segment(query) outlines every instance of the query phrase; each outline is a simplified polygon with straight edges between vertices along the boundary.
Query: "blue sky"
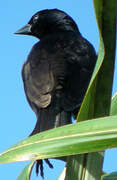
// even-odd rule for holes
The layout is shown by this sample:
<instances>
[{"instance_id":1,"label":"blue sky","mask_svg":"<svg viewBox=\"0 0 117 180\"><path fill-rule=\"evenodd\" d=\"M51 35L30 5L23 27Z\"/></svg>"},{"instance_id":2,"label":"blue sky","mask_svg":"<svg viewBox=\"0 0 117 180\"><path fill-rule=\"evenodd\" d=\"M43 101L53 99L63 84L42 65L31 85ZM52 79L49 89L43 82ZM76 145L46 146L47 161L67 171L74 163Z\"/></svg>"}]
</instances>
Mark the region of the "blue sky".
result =
<instances>
[{"instance_id":1,"label":"blue sky","mask_svg":"<svg viewBox=\"0 0 117 180\"><path fill-rule=\"evenodd\" d=\"M57 8L66 11L70 15L71 15L76 22L83 36L89 40L94 46L98 53L99 40L97 27L94 13L92 1L88 0L76 0L72 1L64 0L39 0L22 0L18 1L12 0L5 0L1 2L0 11L0 24L1 22L0 31L0 44L1 49L0 58L0 83L1 81L0 96L1 100L0 107L1 120L0 121L1 124L0 129L0 143L1 141L0 152L1 152L8 148L12 145L21 140L25 138L30 134L34 127L36 121L36 117L30 108L26 100L24 93L22 81L21 76L21 70L23 62L25 61L29 52L31 48L37 40L33 37L19 36L14 35L13 33L27 23L31 16L36 12L43 9L52 8ZM0 165L0 179L11 180L15 180L18 175L27 162L19 163L6 164ZM104 171L109 172L113 171L117 171L116 163L117 161L117 149L107 150L106 153L104 163ZM52 179L50 180L55 180L62 170L64 163L53 161L54 169L52 170L45 166L45 180ZM117 83L115 79L117 79L117 69L115 73L113 92L117 91ZM36 177L34 171L31 179L35 180L40 179Z\"/></svg>"}]
</instances>

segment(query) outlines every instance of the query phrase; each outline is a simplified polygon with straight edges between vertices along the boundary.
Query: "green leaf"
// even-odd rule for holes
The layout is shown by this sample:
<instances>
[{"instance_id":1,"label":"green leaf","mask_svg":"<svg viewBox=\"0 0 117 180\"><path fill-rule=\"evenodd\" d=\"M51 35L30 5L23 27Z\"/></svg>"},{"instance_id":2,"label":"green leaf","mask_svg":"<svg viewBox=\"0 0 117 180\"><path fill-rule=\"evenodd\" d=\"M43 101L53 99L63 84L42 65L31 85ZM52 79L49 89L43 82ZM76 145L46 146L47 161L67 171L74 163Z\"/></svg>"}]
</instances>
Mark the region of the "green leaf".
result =
<instances>
[{"instance_id":1,"label":"green leaf","mask_svg":"<svg viewBox=\"0 0 117 180\"><path fill-rule=\"evenodd\" d=\"M93 178L96 180L97 179L99 180L100 179L100 175L97 175L97 171L94 169L96 168L100 169L100 163L98 162L101 162L103 157L103 152L92 152L94 153L89 153L84 155L84 154L72 156L70 156L70 158L67 164L67 168L66 175L67 173L65 180L73 179L74 180L79 180L87 178L85 179L90 180ZM87 163L87 167L88 171L86 171L86 166L83 166L82 168L83 163L84 164ZM97 158L94 157L96 156Z\"/></svg>"},{"instance_id":2,"label":"green leaf","mask_svg":"<svg viewBox=\"0 0 117 180\"><path fill-rule=\"evenodd\" d=\"M28 138L18 143L14 146L10 148L6 151L1 154L0 155L0 163L5 163L19 161L33 160L40 159L52 158L56 157L65 156L84 153L93 152L106 149L109 148L116 147L117 145L117 116L110 116L103 118L95 119L78 123L72 125L68 125L55 129L43 132Z\"/></svg>"},{"instance_id":3,"label":"green leaf","mask_svg":"<svg viewBox=\"0 0 117 180\"><path fill-rule=\"evenodd\" d=\"M72 179L74 180L75 179L79 180L81 178L82 170L83 156L85 155L81 154L80 156L76 155L78 156L70 156L69 160L67 164L66 175L65 180Z\"/></svg>"},{"instance_id":4,"label":"green leaf","mask_svg":"<svg viewBox=\"0 0 117 180\"><path fill-rule=\"evenodd\" d=\"M83 177L82 163L83 164L84 159L86 160L87 159L88 164L87 164L87 168L91 170L90 171L88 175L88 178L86 179L91 179L92 174L94 178L98 175L94 172L96 171L95 168L96 167L100 166L100 164L102 156L100 153L92 153L92 154L90 153L87 157L87 153L84 158L84 156L83 154L79 156L80 155L76 156L71 156L69 159L67 166L67 175L65 180L72 179L80 179L82 174ZM117 115L117 93L114 93L116 94L112 97L111 104L111 108L110 115ZM91 163L91 168L88 167L89 165L90 167L90 161ZM84 166L84 170L85 172L85 168ZM93 159L90 159L91 158Z\"/></svg>"},{"instance_id":5,"label":"green leaf","mask_svg":"<svg viewBox=\"0 0 117 180\"><path fill-rule=\"evenodd\" d=\"M80 121L93 118L102 116L109 115L110 104L111 98L112 87L113 77L114 68L115 56L116 34L116 0L106 1L108 0L94 0L94 5L99 29L100 41L99 51L98 58L94 72L88 89L86 93L85 97L81 106L80 111L78 115L78 121Z\"/></svg>"},{"instance_id":6,"label":"green leaf","mask_svg":"<svg viewBox=\"0 0 117 180\"><path fill-rule=\"evenodd\" d=\"M98 26L99 31L100 39L99 51L98 58L94 72L88 89L85 96L79 112L78 114L77 121L82 121L95 118L109 115L111 99L112 86L113 78L114 67L115 57L116 32L116 5L117 1L115 0L107 1L109 0L93 0ZM97 160L98 152L96 155L92 154L92 159L90 153L88 157L87 155L82 156L82 166L82 170L78 169L78 172L81 180L84 179L96 180L100 179L103 158L102 154ZM93 162L94 161L96 162L95 167L95 169L92 173L93 165L94 167ZM69 161L73 161L70 159L73 157L69 157ZM70 179L70 177L68 177L64 180L66 180ZM71 164L70 167L74 164L72 162ZM75 167L75 163L73 168L72 169L76 168ZM79 155L78 158L75 159L81 158ZM100 163L100 167L99 169L99 165ZM68 170L67 173L68 175ZM77 179L77 174L76 177Z\"/></svg>"},{"instance_id":7,"label":"green leaf","mask_svg":"<svg viewBox=\"0 0 117 180\"><path fill-rule=\"evenodd\" d=\"M116 92L112 98L111 102L111 106L110 115L117 115L117 94Z\"/></svg>"},{"instance_id":8,"label":"green leaf","mask_svg":"<svg viewBox=\"0 0 117 180\"><path fill-rule=\"evenodd\" d=\"M113 172L107 175L102 176L101 180L116 180L117 178L117 172Z\"/></svg>"},{"instance_id":9,"label":"green leaf","mask_svg":"<svg viewBox=\"0 0 117 180\"><path fill-rule=\"evenodd\" d=\"M31 162L33 163L29 163L22 171L19 175L17 179L18 180L30 180L30 177L32 170L33 167L35 162Z\"/></svg>"}]
</instances>

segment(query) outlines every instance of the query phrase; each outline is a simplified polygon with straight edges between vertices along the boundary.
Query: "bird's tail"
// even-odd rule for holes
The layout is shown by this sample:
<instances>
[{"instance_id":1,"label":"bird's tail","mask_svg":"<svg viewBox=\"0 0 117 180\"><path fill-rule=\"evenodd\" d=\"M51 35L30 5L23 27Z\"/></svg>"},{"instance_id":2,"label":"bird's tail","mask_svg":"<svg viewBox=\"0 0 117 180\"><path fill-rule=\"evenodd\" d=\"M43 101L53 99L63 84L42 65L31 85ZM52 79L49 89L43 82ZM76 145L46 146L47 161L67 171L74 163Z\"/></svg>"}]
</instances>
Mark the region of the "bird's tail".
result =
<instances>
[{"instance_id":1,"label":"bird's tail","mask_svg":"<svg viewBox=\"0 0 117 180\"><path fill-rule=\"evenodd\" d=\"M72 113L63 111L57 114L57 115L48 108L46 110L46 108L44 109L40 109L38 119L37 117L37 121L34 129L30 135L31 136L40 132L51 129L61 126L66 125L71 123L71 114Z\"/></svg>"}]
</instances>

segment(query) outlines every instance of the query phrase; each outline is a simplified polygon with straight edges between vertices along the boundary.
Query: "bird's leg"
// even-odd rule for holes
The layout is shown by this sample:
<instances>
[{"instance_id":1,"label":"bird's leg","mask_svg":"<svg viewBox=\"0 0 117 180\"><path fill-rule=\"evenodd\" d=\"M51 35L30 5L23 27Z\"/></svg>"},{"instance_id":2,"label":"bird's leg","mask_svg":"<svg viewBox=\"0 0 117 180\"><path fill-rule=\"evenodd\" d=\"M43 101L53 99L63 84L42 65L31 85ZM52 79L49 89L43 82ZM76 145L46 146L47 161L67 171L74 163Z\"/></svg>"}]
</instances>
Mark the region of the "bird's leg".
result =
<instances>
[{"instance_id":1,"label":"bird's leg","mask_svg":"<svg viewBox=\"0 0 117 180\"><path fill-rule=\"evenodd\" d=\"M52 170L53 166L48 159L44 159L45 161Z\"/></svg>"},{"instance_id":2,"label":"bird's leg","mask_svg":"<svg viewBox=\"0 0 117 180\"><path fill-rule=\"evenodd\" d=\"M43 161L41 160L37 160L36 163L36 174L38 177L39 169L40 167L40 174L43 179L44 179L44 173L43 168L44 170L43 165Z\"/></svg>"}]
</instances>

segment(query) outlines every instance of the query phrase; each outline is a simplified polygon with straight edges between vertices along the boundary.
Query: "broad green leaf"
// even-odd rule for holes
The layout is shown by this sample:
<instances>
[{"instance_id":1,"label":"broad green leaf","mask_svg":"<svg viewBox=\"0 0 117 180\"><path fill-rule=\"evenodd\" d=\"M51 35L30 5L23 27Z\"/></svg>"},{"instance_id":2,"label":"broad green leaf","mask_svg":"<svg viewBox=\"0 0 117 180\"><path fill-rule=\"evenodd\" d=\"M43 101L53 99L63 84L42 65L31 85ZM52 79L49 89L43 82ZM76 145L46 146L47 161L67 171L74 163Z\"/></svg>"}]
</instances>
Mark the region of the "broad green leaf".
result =
<instances>
[{"instance_id":1,"label":"broad green leaf","mask_svg":"<svg viewBox=\"0 0 117 180\"><path fill-rule=\"evenodd\" d=\"M70 157L67 165L68 169L67 167L67 176L65 180L69 179L73 179L74 176L74 179L80 179L82 174L83 177L84 175L83 176L82 166L83 162L82 162L84 159L84 155L82 155L78 156ZM86 166L90 166L90 162L91 162L91 166L90 171L87 176L88 176L87 179L91 179L92 174L93 176L94 177L98 175L94 172L96 171L95 165L96 163L96 167L100 168L98 166L100 165L101 159L102 158L104 158L99 154L101 153L93 153L88 155L85 155L85 158L91 158L91 156L93 160L86 161L88 162L88 165ZM117 93L114 93L116 94L112 97L111 104L111 108L110 115L117 115ZM104 177L107 178L108 178L108 176ZM88 169L90 168L88 167L87 167ZM98 179L100 178L98 177L97 177ZM97 158L94 157L96 156ZM97 159L97 163L96 161ZM105 178L104 180L106 180Z\"/></svg>"},{"instance_id":2,"label":"broad green leaf","mask_svg":"<svg viewBox=\"0 0 117 180\"><path fill-rule=\"evenodd\" d=\"M0 163L5 163L19 161L33 160L40 159L52 158L56 157L65 156L84 153L93 152L106 149L109 148L116 147L117 145L117 116L111 116L103 118L102 118L76 123L77 124L68 125L55 129L43 132L28 138L18 143L10 148L6 151L1 154L0 155Z\"/></svg>"},{"instance_id":3,"label":"broad green leaf","mask_svg":"<svg viewBox=\"0 0 117 180\"><path fill-rule=\"evenodd\" d=\"M116 180L117 178L117 172L113 172L107 175L102 176L101 180Z\"/></svg>"},{"instance_id":4,"label":"broad green leaf","mask_svg":"<svg viewBox=\"0 0 117 180\"><path fill-rule=\"evenodd\" d=\"M78 121L82 121L83 120L101 116L109 115L110 104L112 88L113 77L114 67L115 55L116 35L116 0L106 1L108 0L93 0L94 4L99 30L100 38L100 42L98 58L94 72L88 89L81 107L80 111L78 115Z\"/></svg>"},{"instance_id":5,"label":"broad green leaf","mask_svg":"<svg viewBox=\"0 0 117 180\"><path fill-rule=\"evenodd\" d=\"M115 0L107 1L109 0L93 0L98 26L100 38L100 42L99 49L98 58L94 72L88 89L85 96L78 115L77 122L82 121L99 117L109 115L109 112L111 100L112 85L113 79L114 66L115 56L116 32L116 5L117 1ZM82 169L80 174L80 178L81 180L88 179L93 180L100 179L98 176L102 175L101 174L102 163L99 158L100 169L98 163L95 164L95 171L92 172L92 177L89 178L91 172L93 168L93 164L91 160L84 155L84 157L82 157L82 161L86 163L82 165ZM91 159L97 162L97 154L96 156ZM84 172L86 176L84 178L83 176ZM70 162L72 157L70 157L69 160ZM75 164L72 168L73 169L75 168ZM96 172L97 172L97 177L95 177ZM85 170L83 170L84 165L85 166ZM69 179L71 179L69 177L64 180ZM87 167L87 164L91 165ZM102 160L103 162L103 156L102 158L101 156ZM77 170L80 172L80 169ZM72 162L71 165L73 164Z\"/></svg>"},{"instance_id":6,"label":"broad green leaf","mask_svg":"<svg viewBox=\"0 0 117 180\"><path fill-rule=\"evenodd\" d=\"M116 92L112 98L111 103L110 115L117 115L117 94Z\"/></svg>"},{"instance_id":7,"label":"broad green leaf","mask_svg":"<svg viewBox=\"0 0 117 180\"><path fill-rule=\"evenodd\" d=\"M29 163L22 171L19 175L17 179L18 180L30 180L30 177L32 170L33 167L35 162L31 162L33 163Z\"/></svg>"}]
</instances>

